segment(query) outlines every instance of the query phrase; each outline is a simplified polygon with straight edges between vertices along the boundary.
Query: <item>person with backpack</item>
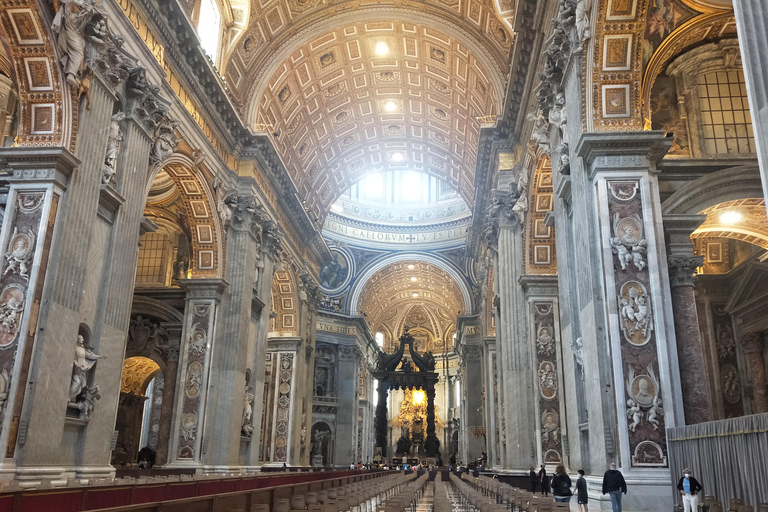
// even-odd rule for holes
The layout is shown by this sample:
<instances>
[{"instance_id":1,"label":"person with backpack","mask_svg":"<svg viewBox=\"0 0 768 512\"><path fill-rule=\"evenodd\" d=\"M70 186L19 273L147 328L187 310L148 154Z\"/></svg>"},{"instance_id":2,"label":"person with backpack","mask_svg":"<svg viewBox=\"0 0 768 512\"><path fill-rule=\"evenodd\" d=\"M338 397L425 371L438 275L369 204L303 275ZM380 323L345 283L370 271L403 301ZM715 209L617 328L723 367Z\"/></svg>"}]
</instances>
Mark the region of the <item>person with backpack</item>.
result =
<instances>
[{"instance_id":1,"label":"person with backpack","mask_svg":"<svg viewBox=\"0 0 768 512\"><path fill-rule=\"evenodd\" d=\"M571 487L572 485L570 477L566 473L565 468L563 464L557 464L555 472L551 480L552 491L556 502L570 502L572 494Z\"/></svg>"},{"instance_id":2,"label":"person with backpack","mask_svg":"<svg viewBox=\"0 0 768 512\"><path fill-rule=\"evenodd\" d=\"M585 473L583 469L578 470L579 477L576 482L576 486L577 502L579 508L579 512L588 512L588 496L587 483L584 477Z\"/></svg>"}]
</instances>

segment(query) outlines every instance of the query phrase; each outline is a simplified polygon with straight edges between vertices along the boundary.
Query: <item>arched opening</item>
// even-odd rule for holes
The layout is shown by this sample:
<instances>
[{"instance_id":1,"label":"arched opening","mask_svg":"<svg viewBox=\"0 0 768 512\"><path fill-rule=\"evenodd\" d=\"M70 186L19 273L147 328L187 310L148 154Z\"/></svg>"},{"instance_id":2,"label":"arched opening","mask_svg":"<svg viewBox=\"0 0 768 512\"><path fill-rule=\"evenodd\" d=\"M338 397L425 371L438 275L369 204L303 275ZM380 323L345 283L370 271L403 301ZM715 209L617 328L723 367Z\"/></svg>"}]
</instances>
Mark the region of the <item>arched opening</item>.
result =
<instances>
[{"instance_id":1,"label":"arched opening","mask_svg":"<svg viewBox=\"0 0 768 512\"><path fill-rule=\"evenodd\" d=\"M200 0L197 29L198 35L202 49L211 59L216 66L219 61L221 36L222 34L222 17L218 3L214 0Z\"/></svg>"},{"instance_id":2,"label":"arched opening","mask_svg":"<svg viewBox=\"0 0 768 512\"><path fill-rule=\"evenodd\" d=\"M313 424L311 434L311 460L313 466L332 466L334 463L333 457L335 440L331 426L322 420Z\"/></svg>"},{"instance_id":3,"label":"arched opening","mask_svg":"<svg viewBox=\"0 0 768 512\"><path fill-rule=\"evenodd\" d=\"M154 464L160 426L160 408L154 406L155 398L160 397L162 402L162 393L164 382L160 364L149 357L135 356L126 358L123 365L119 403L115 428L118 434L117 442L113 451L111 463L117 467L129 468L140 467L150 467Z\"/></svg>"}]
</instances>

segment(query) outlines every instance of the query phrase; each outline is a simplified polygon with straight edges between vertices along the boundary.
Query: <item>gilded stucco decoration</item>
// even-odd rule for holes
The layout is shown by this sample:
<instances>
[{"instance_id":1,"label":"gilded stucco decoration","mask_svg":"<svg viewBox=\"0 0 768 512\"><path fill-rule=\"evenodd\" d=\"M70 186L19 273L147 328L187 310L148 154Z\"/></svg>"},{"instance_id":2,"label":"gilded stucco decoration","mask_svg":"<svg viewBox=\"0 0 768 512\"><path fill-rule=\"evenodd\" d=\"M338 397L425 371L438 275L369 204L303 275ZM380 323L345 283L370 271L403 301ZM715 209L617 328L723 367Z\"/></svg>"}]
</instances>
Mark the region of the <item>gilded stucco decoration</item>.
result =
<instances>
[{"instance_id":1,"label":"gilded stucco decoration","mask_svg":"<svg viewBox=\"0 0 768 512\"><path fill-rule=\"evenodd\" d=\"M48 24L43 20L37 3L31 0L17 1L11 0L0 2L0 9L3 27L10 47L15 74L17 78L18 94L20 108L16 142L19 146L38 145L66 145L72 150L75 146L78 120L77 108L73 108L75 91L64 84L53 46L56 42L49 31Z\"/></svg>"},{"instance_id":2,"label":"gilded stucco decoration","mask_svg":"<svg viewBox=\"0 0 768 512\"><path fill-rule=\"evenodd\" d=\"M593 58L585 60L586 85L584 109L587 131L641 130L650 119L650 93L656 78L673 58L688 49L700 44L736 35L732 9L726 2L690 0L600 0L595 27L595 36L589 49Z\"/></svg>"},{"instance_id":3,"label":"gilded stucco decoration","mask_svg":"<svg viewBox=\"0 0 768 512\"><path fill-rule=\"evenodd\" d=\"M422 350L429 350L434 352L451 351L453 342L452 335L455 330L455 319L457 314L464 314L464 300L458 285L451 275L436 265L413 260L393 263L377 271L365 284L358 303L360 312L364 314L373 332L381 332L385 334L385 351L394 349L388 345L397 341L388 334L400 332L407 326L411 328L411 332Z\"/></svg>"},{"instance_id":4,"label":"gilded stucco decoration","mask_svg":"<svg viewBox=\"0 0 768 512\"><path fill-rule=\"evenodd\" d=\"M296 335L299 331L299 309L297 292L292 275L288 270L278 270L274 274L271 297L273 314L270 321L270 332L282 335Z\"/></svg>"},{"instance_id":5,"label":"gilded stucco decoration","mask_svg":"<svg viewBox=\"0 0 768 512\"><path fill-rule=\"evenodd\" d=\"M554 226L548 226L545 218L548 212L553 211L553 193L552 170L549 157L544 154L538 160L529 185L530 198L527 218L525 239L527 244L526 259L527 274L550 275L557 275L557 269Z\"/></svg>"},{"instance_id":6,"label":"gilded stucco decoration","mask_svg":"<svg viewBox=\"0 0 768 512\"><path fill-rule=\"evenodd\" d=\"M161 369L157 363L150 358L140 357L129 357L124 362L121 383L121 393L132 393L143 396L151 379L160 372Z\"/></svg>"}]
</instances>

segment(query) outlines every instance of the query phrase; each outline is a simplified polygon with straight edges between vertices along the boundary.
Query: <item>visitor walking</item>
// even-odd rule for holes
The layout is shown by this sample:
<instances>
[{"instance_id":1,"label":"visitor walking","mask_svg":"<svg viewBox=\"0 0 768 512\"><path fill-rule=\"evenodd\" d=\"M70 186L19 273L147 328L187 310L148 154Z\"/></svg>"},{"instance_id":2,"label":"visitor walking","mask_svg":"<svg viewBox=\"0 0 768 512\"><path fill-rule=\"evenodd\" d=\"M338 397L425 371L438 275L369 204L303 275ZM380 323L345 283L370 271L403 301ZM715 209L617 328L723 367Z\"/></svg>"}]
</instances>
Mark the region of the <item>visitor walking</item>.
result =
<instances>
[{"instance_id":1,"label":"visitor walking","mask_svg":"<svg viewBox=\"0 0 768 512\"><path fill-rule=\"evenodd\" d=\"M565 468L563 464L558 464L556 468L555 473L552 478L551 483L552 491L556 502L570 502L572 494L571 487L572 485L570 477L566 473Z\"/></svg>"},{"instance_id":2,"label":"visitor walking","mask_svg":"<svg viewBox=\"0 0 768 512\"><path fill-rule=\"evenodd\" d=\"M579 512L588 512L588 494L587 483L584 477L585 473L582 469L578 470L579 477L576 482L576 486L577 502L579 508Z\"/></svg>"},{"instance_id":3,"label":"visitor walking","mask_svg":"<svg viewBox=\"0 0 768 512\"><path fill-rule=\"evenodd\" d=\"M685 468L683 474L677 486L677 487L681 494L683 502L683 507L685 512L697 512L698 508L698 493L702 490L702 486L700 484L692 475L690 469Z\"/></svg>"},{"instance_id":4,"label":"visitor walking","mask_svg":"<svg viewBox=\"0 0 768 512\"><path fill-rule=\"evenodd\" d=\"M549 492L549 480L544 464L541 464L540 469L538 475L543 495L547 496Z\"/></svg>"},{"instance_id":5,"label":"visitor walking","mask_svg":"<svg viewBox=\"0 0 768 512\"><path fill-rule=\"evenodd\" d=\"M622 507L621 503L622 499L622 494L626 494L627 488L624 478L621 472L616 469L616 464L611 462L609 470L605 472L602 485L602 495L609 494L611 500L613 512L622 512Z\"/></svg>"},{"instance_id":6,"label":"visitor walking","mask_svg":"<svg viewBox=\"0 0 768 512\"><path fill-rule=\"evenodd\" d=\"M529 473L531 484L531 492L535 494L536 492L538 481L538 477L535 471L534 467L530 467L530 473Z\"/></svg>"}]
</instances>

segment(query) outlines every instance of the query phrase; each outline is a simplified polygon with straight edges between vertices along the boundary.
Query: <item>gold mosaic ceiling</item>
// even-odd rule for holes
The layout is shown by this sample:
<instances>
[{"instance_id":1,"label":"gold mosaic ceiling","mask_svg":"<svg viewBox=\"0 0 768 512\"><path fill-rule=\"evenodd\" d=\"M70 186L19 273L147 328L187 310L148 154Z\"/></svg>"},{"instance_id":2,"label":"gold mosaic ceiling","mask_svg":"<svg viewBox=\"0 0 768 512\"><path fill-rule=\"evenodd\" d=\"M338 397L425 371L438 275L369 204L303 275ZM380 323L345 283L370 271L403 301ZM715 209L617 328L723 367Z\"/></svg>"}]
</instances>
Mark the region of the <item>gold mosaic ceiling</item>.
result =
<instances>
[{"instance_id":1,"label":"gold mosaic ceiling","mask_svg":"<svg viewBox=\"0 0 768 512\"><path fill-rule=\"evenodd\" d=\"M471 206L479 129L478 117L500 113L513 37L491 2L466 1L446 2L396 2L363 6L360 2L330 2L289 0L252 6L251 26L230 58L225 71L226 80L252 126L269 123L279 135L274 143L308 208L319 218L324 217L333 201L366 173L398 169L413 169L444 178ZM376 54L376 44L386 43L387 54Z\"/></svg>"},{"instance_id":2,"label":"gold mosaic ceiling","mask_svg":"<svg viewBox=\"0 0 768 512\"><path fill-rule=\"evenodd\" d=\"M393 338L399 336L404 325L411 327L421 326L429 330L436 338L446 335L458 314L464 314L464 303L461 291L455 280L444 270L434 264L417 261L404 261L390 264L377 272L366 282L359 299L358 306L359 311L364 313L374 332L384 329L393 334ZM419 322L416 317L425 317Z\"/></svg>"}]
</instances>

